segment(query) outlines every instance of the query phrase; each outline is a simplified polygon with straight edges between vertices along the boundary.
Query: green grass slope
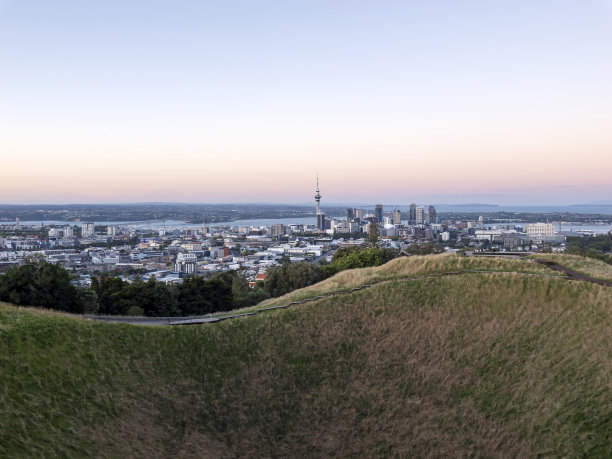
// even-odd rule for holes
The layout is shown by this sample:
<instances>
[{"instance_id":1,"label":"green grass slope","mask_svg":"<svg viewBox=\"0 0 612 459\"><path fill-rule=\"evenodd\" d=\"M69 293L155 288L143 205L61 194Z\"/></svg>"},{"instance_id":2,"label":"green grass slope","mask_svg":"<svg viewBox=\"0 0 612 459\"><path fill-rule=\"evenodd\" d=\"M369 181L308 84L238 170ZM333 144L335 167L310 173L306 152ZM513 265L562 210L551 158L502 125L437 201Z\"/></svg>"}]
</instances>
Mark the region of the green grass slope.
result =
<instances>
[{"instance_id":1,"label":"green grass slope","mask_svg":"<svg viewBox=\"0 0 612 459\"><path fill-rule=\"evenodd\" d=\"M147 327L98 323L31 309L0 305L0 456L167 456L192 457L253 456L541 456L612 456L612 289L599 285L546 277L470 273L457 276L394 281L344 296L337 296L287 309L207 326Z\"/></svg>"}]
</instances>

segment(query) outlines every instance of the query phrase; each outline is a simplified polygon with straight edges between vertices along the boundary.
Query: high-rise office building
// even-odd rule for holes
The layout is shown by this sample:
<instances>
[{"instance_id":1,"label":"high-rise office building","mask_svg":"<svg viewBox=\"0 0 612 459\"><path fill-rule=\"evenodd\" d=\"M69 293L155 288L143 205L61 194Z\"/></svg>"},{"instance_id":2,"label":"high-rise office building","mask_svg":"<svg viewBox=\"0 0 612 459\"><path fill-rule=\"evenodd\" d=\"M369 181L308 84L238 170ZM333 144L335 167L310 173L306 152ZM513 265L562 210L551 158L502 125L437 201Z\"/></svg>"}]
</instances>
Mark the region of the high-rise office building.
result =
<instances>
[{"instance_id":1,"label":"high-rise office building","mask_svg":"<svg viewBox=\"0 0 612 459\"><path fill-rule=\"evenodd\" d=\"M355 209L351 208L347 208L347 223L352 221L355 217Z\"/></svg>"},{"instance_id":2,"label":"high-rise office building","mask_svg":"<svg viewBox=\"0 0 612 459\"><path fill-rule=\"evenodd\" d=\"M416 207L415 212L416 213L415 218L415 224L423 224L424 222L424 216L425 214L423 205L418 207Z\"/></svg>"},{"instance_id":3,"label":"high-rise office building","mask_svg":"<svg viewBox=\"0 0 612 459\"><path fill-rule=\"evenodd\" d=\"M401 212L398 208L394 213L393 216L393 224L396 225L400 225L401 223Z\"/></svg>"},{"instance_id":4,"label":"high-rise office building","mask_svg":"<svg viewBox=\"0 0 612 459\"><path fill-rule=\"evenodd\" d=\"M285 228L283 224L277 223L272 226L270 230L270 236L275 239L279 239L280 237L284 236L285 232Z\"/></svg>"},{"instance_id":5,"label":"high-rise office building","mask_svg":"<svg viewBox=\"0 0 612 459\"><path fill-rule=\"evenodd\" d=\"M321 212L320 211L317 215L317 220L316 225L318 229L324 231L326 228L326 221L325 214Z\"/></svg>"},{"instance_id":6,"label":"high-rise office building","mask_svg":"<svg viewBox=\"0 0 612 459\"><path fill-rule=\"evenodd\" d=\"M325 229L325 215L323 212L319 212L317 215L317 229L319 229L322 231L326 230Z\"/></svg>"},{"instance_id":7,"label":"high-rise office building","mask_svg":"<svg viewBox=\"0 0 612 459\"><path fill-rule=\"evenodd\" d=\"M374 215L378 222L382 223L383 219L383 208L382 204L376 204L375 209Z\"/></svg>"},{"instance_id":8,"label":"high-rise office building","mask_svg":"<svg viewBox=\"0 0 612 459\"><path fill-rule=\"evenodd\" d=\"M409 212L409 217L408 221L410 225L415 225L416 223L416 204L411 202Z\"/></svg>"},{"instance_id":9,"label":"high-rise office building","mask_svg":"<svg viewBox=\"0 0 612 459\"><path fill-rule=\"evenodd\" d=\"M363 220L363 217L364 213L363 209L359 208L360 209L356 209L355 215L357 219L362 220Z\"/></svg>"},{"instance_id":10,"label":"high-rise office building","mask_svg":"<svg viewBox=\"0 0 612 459\"><path fill-rule=\"evenodd\" d=\"M434 206L432 205L430 205L428 210L429 218L429 223L432 224L438 224L437 213Z\"/></svg>"}]
</instances>

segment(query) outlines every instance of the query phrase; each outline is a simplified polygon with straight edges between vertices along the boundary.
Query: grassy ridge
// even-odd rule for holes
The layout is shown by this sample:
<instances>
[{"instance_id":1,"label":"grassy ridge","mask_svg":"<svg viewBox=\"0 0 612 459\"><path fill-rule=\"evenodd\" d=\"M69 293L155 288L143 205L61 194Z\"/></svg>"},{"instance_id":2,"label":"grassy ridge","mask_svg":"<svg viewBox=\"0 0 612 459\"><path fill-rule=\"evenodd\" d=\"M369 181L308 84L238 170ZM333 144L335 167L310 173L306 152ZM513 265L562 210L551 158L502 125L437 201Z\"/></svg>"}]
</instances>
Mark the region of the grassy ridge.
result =
<instances>
[{"instance_id":1,"label":"grassy ridge","mask_svg":"<svg viewBox=\"0 0 612 459\"><path fill-rule=\"evenodd\" d=\"M287 310L202 327L154 328L88 322L62 315L2 305L0 311L0 456L163 455L194 456L261 455L265 456L378 455L581 455L608 456L612 454L612 289L593 284L515 275L466 274L459 276L388 283L345 296L333 297Z\"/></svg>"},{"instance_id":2,"label":"grassy ridge","mask_svg":"<svg viewBox=\"0 0 612 459\"><path fill-rule=\"evenodd\" d=\"M554 261L561 266L565 267L579 273L599 279L612 281L612 265L608 264L603 261L576 255L562 254L534 254L533 257L543 259Z\"/></svg>"},{"instance_id":3,"label":"grassy ridge","mask_svg":"<svg viewBox=\"0 0 612 459\"><path fill-rule=\"evenodd\" d=\"M529 259L513 258L471 257L460 256L455 254L445 254L441 255L433 255L396 258L382 266L343 271L332 277L312 286L297 290L280 297L267 300L255 307L286 304L290 302L313 297L330 292L347 290L362 285L414 276L442 273L465 270L506 272L515 272L550 275L555 273L548 268Z\"/></svg>"}]
</instances>

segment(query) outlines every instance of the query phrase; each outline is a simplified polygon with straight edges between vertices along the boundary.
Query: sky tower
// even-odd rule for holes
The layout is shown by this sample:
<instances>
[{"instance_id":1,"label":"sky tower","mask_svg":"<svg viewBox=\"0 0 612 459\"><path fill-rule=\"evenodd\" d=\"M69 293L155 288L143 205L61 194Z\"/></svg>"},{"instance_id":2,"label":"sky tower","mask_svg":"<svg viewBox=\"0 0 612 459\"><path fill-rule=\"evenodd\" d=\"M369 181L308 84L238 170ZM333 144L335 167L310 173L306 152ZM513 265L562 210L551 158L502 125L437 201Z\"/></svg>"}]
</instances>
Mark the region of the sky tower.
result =
<instances>
[{"instance_id":1,"label":"sky tower","mask_svg":"<svg viewBox=\"0 0 612 459\"><path fill-rule=\"evenodd\" d=\"M316 214L319 215L320 213L320 201L321 197L319 189L318 177L318 173L317 175L317 185L315 197L316 207Z\"/></svg>"}]
</instances>

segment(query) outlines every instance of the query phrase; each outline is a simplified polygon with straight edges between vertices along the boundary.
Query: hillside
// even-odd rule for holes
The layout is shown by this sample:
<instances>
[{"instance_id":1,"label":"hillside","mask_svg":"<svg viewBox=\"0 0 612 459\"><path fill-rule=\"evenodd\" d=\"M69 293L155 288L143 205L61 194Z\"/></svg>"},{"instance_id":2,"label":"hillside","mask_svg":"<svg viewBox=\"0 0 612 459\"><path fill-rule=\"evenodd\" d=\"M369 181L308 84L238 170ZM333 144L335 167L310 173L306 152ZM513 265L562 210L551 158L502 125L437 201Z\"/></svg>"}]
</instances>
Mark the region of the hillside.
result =
<instances>
[{"instance_id":1,"label":"hillside","mask_svg":"<svg viewBox=\"0 0 612 459\"><path fill-rule=\"evenodd\" d=\"M334 296L286 309L204 326L148 327L99 323L39 310L0 305L0 456L198 456L417 456L466 455L491 456L584 455L610 457L612 445L612 288L585 282L567 280L543 266L527 260L499 259L465 259L451 255L397 259L382 267L347 272L291 295L296 298L346 288L374 279L382 283L347 295ZM462 270L489 271L464 273L450 276L409 277Z\"/></svg>"}]
</instances>

